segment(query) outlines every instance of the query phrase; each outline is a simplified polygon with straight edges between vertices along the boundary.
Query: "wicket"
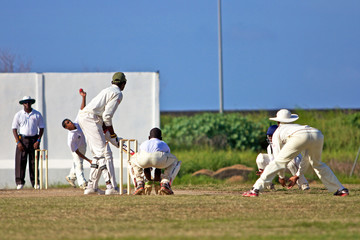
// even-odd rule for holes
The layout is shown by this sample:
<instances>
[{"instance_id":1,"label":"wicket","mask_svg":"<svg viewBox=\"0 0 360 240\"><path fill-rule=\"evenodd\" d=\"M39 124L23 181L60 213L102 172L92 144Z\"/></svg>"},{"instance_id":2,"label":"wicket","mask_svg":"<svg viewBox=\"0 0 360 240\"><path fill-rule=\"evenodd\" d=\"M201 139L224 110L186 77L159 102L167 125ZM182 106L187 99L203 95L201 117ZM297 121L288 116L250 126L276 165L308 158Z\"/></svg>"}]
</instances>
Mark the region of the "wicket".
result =
<instances>
[{"instance_id":1,"label":"wicket","mask_svg":"<svg viewBox=\"0 0 360 240\"><path fill-rule=\"evenodd\" d=\"M45 160L45 189L48 189L48 150L44 149L36 149L35 152L35 189L37 188L38 184L38 156L40 151L40 160L39 158L40 164L40 169L39 173L40 181L40 189L44 188L43 187L43 160Z\"/></svg>"},{"instance_id":2,"label":"wicket","mask_svg":"<svg viewBox=\"0 0 360 240\"><path fill-rule=\"evenodd\" d=\"M123 193L123 153L124 151L127 155L127 194L130 195L131 188L130 169L129 164L131 155L134 155L138 150L138 141L135 139L120 139L120 161L119 184L119 191L121 196ZM133 143L134 151L132 151L131 147L131 143ZM127 146L123 144L125 143L123 142L127 142Z\"/></svg>"}]
</instances>

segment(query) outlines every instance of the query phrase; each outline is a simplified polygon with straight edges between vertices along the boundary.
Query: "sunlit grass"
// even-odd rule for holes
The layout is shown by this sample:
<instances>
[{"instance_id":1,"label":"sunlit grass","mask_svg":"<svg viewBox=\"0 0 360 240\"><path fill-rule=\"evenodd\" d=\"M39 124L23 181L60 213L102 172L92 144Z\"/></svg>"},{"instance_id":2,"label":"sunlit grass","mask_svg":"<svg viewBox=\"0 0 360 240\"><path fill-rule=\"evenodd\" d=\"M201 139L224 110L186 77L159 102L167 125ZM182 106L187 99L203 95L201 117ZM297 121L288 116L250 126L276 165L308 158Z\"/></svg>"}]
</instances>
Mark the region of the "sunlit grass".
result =
<instances>
[{"instance_id":1,"label":"sunlit grass","mask_svg":"<svg viewBox=\"0 0 360 240\"><path fill-rule=\"evenodd\" d=\"M324 190L323 185L313 185L311 190L304 192L296 189L290 190L279 189L271 192L267 191L257 198L245 198L241 196L241 192L250 189L250 184L240 184L236 185L220 184L208 185L181 186L182 191L190 191L172 196L85 196L81 194L73 196L53 196L50 189L48 197L45 193L40 196L25 197L20 194L5 197L0 191L0 233L1 239L142 239L320 239L360 239L360 209L358 205L360 198L360 185L347 185L351 193L350 197L336 197ZM215 194L202 191L215 191Z\"/></svg>"}]
</instances>

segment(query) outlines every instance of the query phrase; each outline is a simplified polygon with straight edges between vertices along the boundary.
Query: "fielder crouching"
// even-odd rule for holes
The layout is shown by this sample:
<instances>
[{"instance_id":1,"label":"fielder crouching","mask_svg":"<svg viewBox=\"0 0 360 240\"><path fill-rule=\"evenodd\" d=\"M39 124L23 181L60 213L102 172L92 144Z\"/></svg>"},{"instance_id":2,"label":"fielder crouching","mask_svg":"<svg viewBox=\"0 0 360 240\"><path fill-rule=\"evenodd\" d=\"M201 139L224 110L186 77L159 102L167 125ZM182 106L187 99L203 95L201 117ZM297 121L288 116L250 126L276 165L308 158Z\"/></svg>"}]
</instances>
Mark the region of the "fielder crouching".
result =
<instances>
[{"instance_id":1,"label":"fielder crouching","mask_svg":"<svg viewBox=\"0 0 360 240\"><path fill-rule=\"evenodd\" d=\"M306 125L293 124L300 117L296 114L292 114L288 109L282 109L277 112L276 117L270 118L270 120L277 121L279 126L274 133L272 140L275 159L268 164L259 178L254 184L252 189L243 193L243 197L257 197L264 188L267 183L271 183L277 173L284 170L287 164L302 152L304 152L303 159L302 159L297 173L289 179L290 182L287 188L292 188L299 179L299 176L303 174L310 164L328 191L333 192L335 196L348 196L350 191L343 186L329 167L321 161L321 158L324 141L324 137L320 130L314 128Z\"/></svg>"},{"instance_id":2,"label":"fielder crouching","mask_svg":"<svg viewBox=\"0 0 360 240\"><path fill-rule=\"evenodd\" d=\"M140 151L133 156L130 160L134 173L136 180L136 187L134 195L142 195L145 193L144 182L144 170L151 167L164 170L161 181L160 185L161 185L159 192L160 195L170 195L174 194L171 188L172 183L179 171L181 163L174 155L170 153L170 149L168 145L162 140L162 136L160 128L153 128L150 132L149 140L147 140L140 145Z\"/></svg>"},{"instance_id":3,"label":"fielder crouching","mask_svg":"<svg viewBox=\"0 0 360 240\"><path fill-rule=\"evenodd\" d=\"M259 171L256 174L260 177L263 172L265 168L265 167L269 165L269 163L275 159L274 154L272 139L274 133L278 127L277 125L273 125L268 128L266 135L267 133L267 140L269 144L267 148L267 153L259 153L259 154L256 159L256 163L258 167ZM297 156L289 162L287 163L286 168L281 171L278 172L279 178L279 182L283 185L281 186L285 187L285 171L286 169L290 171L292 175L296 175L298 171L301 162L302 156L300 153L298 156ZM299 189L305 190L309 190L310 189L309 184L307 180L304 175L305 174L301 174L298 179L297 182ZM271 189L275 189L274 185L271 181L270 183L265 183L266 188Z\"/></svg>"}]
</instances>

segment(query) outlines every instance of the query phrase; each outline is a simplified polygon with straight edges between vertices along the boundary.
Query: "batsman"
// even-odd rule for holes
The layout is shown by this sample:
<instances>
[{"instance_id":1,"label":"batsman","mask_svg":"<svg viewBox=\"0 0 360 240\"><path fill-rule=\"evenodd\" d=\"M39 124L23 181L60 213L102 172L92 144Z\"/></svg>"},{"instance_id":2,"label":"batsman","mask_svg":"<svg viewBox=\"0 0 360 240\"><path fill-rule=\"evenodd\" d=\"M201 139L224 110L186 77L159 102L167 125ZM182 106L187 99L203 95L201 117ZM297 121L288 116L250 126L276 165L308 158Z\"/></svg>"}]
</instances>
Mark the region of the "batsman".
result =
<instances>
[{"instance_id":1,"label":"batsman","mask_svg":"<svg viewBox=\"0 0 360 240\"><path fill-rule=\"evenodd\" d=\"M107 164L105 156L106 148L106 140L103 127L104 124L106 129L110 134L110 142L113 144L118 145L118 138L114 131L112 120L114 114L123 97L122 92L124 90L127 80L124 73L120 72L116 72L112 77L111 86L102 90L96 97L92 99L88 105L79 113L79 124L84 134L93 153L93 161L91 166L89 180L87 188L84 193L88 193L96 190L96 182L103 170L107 169Z\"/></svg>"}]
</instances>

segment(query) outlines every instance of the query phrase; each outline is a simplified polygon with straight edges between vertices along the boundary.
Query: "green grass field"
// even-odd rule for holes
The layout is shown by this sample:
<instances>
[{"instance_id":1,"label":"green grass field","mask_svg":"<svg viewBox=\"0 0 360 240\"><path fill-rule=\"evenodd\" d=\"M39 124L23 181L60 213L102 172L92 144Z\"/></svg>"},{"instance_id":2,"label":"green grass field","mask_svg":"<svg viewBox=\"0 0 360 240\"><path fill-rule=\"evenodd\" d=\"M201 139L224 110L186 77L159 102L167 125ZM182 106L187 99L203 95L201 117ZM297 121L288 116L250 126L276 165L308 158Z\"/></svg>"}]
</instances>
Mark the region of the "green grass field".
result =
<instances>
[{"instance_id":1,"label":"green grass field","mask_svg":"<svg viewBox=\"0 0 360 240\"><path fill-rule=\"evenodd\" d=\"M11 190L0 190L0 239L145 239L327 239L360 239L360 185L350 184L345 186L350 189L351 196L345 197L336 197L326 191L321 184L312 184L310 191L304 192L296 189L288 190L279 189L265 192L257 198L246 198L241 196L242 192L249 189L252 185L248 184L184 185L174 186L175 196L159 196L155 195L147 196L84 196L82 190L70 188L53 188L49 190L41 190L25 189L21 191Z\"/></svg>"},{"instance_id":2,"label":"green grass field","mask_svg":"<svg viewBox=\"0 0 360 240\"><path fill-rule=\"evenodd\" d=\"M37 240L48 239L179 239L287 239L360 239L360 170L358 165L353 176L348 176L359 146L360 132L360 113L348 113L338 110L321 112L297 110L300 116L299 124L309 124L322 130L325 136L323 159L331 168L339 179L350 191L350 197L336 197L326 191L313 172L307 172L306 176L310 182L311 190L304 192L297 189L285 190L278 185L276 191L266 191L257 198L246 198L241 196L242 192L249 190L257 177L255 173L256 165L255 161L258 151L231 149L227 147L215 149L204 146L185 147L171 146L172 151L182 163L181 169L173 185L174 196L119 196L84 196L83 191L65 186L53 186L48 190L37 191L29 188L20 191L7 189L0 190L0 240L17 239ZM220 168L230 166L235 164L241 164L254 168L247 181L233 183L204 176L192 177L191 173L204 168L216 171ZM253 121L260 121L269 117L267 111L246 115ZM170 124L173 116L162 116L162 125Z\"/></svg>"}]
</instances>

